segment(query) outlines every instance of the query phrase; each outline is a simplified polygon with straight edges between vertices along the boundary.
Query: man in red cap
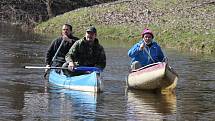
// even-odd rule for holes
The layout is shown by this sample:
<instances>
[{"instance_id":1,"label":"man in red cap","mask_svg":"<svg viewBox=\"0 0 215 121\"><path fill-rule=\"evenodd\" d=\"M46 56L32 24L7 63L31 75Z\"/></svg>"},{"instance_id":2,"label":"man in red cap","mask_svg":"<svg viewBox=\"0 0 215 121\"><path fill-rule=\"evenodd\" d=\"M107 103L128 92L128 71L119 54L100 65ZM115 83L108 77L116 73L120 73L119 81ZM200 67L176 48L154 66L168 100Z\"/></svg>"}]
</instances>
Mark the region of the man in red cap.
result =
<instances>
[{"instance_id":1,"label":"man in red cap","mask_svg":"<svg viewBox=\"0 0 215 121\"><path fill-rule=\"evenodd\" d=\"M154 36L151 30L147 29L143 29L145 30L140 34L142 35L142 39L131 48L130 49L128 52L128 56L132 59L131 62L131 68L132 70L137 69L141 67L146 66L146 65L158 62L160 62L164 61L164 55L162 51L160 46L154 41Z\"/></svg>"}]
</instances>

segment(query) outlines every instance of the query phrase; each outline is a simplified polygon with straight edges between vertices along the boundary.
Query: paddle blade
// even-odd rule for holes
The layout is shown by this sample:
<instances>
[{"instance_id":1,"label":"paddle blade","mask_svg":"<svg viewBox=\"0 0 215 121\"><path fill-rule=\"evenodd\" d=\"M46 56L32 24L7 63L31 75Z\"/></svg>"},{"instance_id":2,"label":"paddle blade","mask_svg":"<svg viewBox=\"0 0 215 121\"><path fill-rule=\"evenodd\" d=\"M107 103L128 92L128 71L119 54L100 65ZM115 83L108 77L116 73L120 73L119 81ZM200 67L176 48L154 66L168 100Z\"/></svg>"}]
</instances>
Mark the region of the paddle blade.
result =
<instances>
[{"instance_id":1,"label":"paddle blade","mask_svg":"<svg viewBox=\"0 0 215 121\"><path fill-rule=\"evenodd\" d=\"M77 67L73 69L76 71L96 71L101 72L102 70L102 69L95 67Z\"/></svg>"}]
</instances>

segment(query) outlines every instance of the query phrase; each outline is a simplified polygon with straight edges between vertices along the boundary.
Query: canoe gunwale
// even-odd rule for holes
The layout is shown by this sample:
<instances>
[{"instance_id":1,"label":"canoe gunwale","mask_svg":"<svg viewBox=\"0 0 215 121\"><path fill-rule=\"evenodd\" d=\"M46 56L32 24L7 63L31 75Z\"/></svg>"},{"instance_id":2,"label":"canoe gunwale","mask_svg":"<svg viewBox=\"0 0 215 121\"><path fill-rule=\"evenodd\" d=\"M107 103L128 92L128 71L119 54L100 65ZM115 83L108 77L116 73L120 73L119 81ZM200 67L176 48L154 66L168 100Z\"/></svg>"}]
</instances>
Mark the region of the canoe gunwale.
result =
<instances>
[{"instance_id":1,"label":"canoe gunwale","mask_svg":"<svg viewBox=\"0 0 215 121\"><path fill-rule=\"evenodd\" d=\"M161 62L156 62L158 63L153 63L145 66L138 69L132 70L131 73L134 72L136 72L147 68L163 63Z\"/></svg>"}]
</instances>

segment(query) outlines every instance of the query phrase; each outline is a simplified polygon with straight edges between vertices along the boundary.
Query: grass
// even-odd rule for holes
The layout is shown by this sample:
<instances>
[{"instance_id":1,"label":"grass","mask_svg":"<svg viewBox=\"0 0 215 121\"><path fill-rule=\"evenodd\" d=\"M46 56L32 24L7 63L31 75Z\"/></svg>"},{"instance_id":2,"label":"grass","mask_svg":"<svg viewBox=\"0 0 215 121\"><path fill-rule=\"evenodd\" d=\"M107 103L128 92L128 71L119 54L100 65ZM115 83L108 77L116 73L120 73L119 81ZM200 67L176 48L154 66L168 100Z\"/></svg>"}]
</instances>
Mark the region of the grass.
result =
<instances>
[{"instance_id":1,"label":"grass","mask_svg":"<svg viewBox=\"0 0 215 121\"><path fill-rule=\"evenodd\" d=\"M98 33L98 37L101 42L106 46L116 47L120 46L125 47L130 46L141 38L140 34L142 30L146 27L151 28L154 32L157 41L163 46L181 49L185 49L196 52L202 52L211 54L215 53L215 20L214 13L215 9L214 5L204 5L202 1L203 6L198 7L195 1L177 0L151 0L151 1L148 7L152 12L157 13L163 13L162 15L156 16L155 20L149 23L132 23L120 23L116 24L108 23L102 21L101 15L105 15L113 13L124 14L129 11L129 4L124 3L118 4L105 5L102 7L97 6L95 7L83 8L60 15L49 20L45 22L39 23L35 28L35 32L44 34L50 36L56 36L60 34L61 28L64 23L68 23L72 24L74 29L75 35L79 37L83 37L85 33L85 29L90 25L96 26Z\"/></svg>"}]
</instances>

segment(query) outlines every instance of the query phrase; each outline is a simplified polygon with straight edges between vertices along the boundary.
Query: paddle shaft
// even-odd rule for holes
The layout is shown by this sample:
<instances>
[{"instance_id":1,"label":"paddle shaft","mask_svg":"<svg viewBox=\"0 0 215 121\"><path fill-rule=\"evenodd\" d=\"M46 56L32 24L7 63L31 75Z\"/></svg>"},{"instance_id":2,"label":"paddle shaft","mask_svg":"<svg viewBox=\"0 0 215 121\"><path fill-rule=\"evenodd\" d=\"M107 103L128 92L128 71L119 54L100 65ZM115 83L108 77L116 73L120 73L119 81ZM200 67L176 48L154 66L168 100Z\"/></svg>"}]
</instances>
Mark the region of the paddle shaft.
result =
<instances>
[{"instance_id":1,"label":"paddle shaft","mask_svg":"<svg viewBox=\"0 0 215 121\"><path fill-rule=\"evenodd\" d=\"M103 71L99 68L95 67L76 67L75 66L74 71ZM30 69L67 69L69 68L59 67L45 67L31 66L26 66L23 68Z\"/></svg>"},{"instance_id":2,"label":"paddle shaft","mask_svg":"<svg viewBox=\"0 0 215 121\"><path fill-rule=\"evenodd\" d=\"M147 53L149 57L153 62L154 63L155 62L146 48L144 47L145 52Z\"/></svg>"},{"instance_id":3,"label":"paddle shaft","mask_svg":"<svg viewBox=\"0 0 215 121\"><path fill-rule=\"evenodd\" d=\"M53 58L52 59L50 66L52 65L57 56L57 55L59 52L65 40L63 39L55 54ZM45 79L48 72L47 70L44 75L44 77Z\"/></svg>"},{"instance_id":4,"label":"paddle shaft","mask_svg":"<svg viewBox=\"0 0 215 121\"><path fill-rule=\"evenodd\" d=\"M52 59L52 64L56 58L58 53L59 53L59 51L61 48L65 40L63 39L55 54L53 58ZM52 65L51 63L50 67Z\"/></svg>"},{"instance_id":5,"label":"paddle shaft","mask_svg":"<svg viewBox=\"0 0 215 121\"><path fill-rule=\"evenodd\" d=\"M155 63L154 59L152 57L145 47L144 46L144 51L148 54L149 58L154 62L152 63ZM165 59L166 61L167 57L164 57L162 62L164 62L165 61L166 63Z\"/></svg>"},{"instance_id":6,"label":"paddle shaft","mask_svg":"<svg viewBox=\"0 0 215 121\"><path fill-rule=\"evenodd\" d=\"M67 69L69 68L57 67L45 67L31 66L26 66L23 68L30 69Z\"/></svg>"}]
</instances>

